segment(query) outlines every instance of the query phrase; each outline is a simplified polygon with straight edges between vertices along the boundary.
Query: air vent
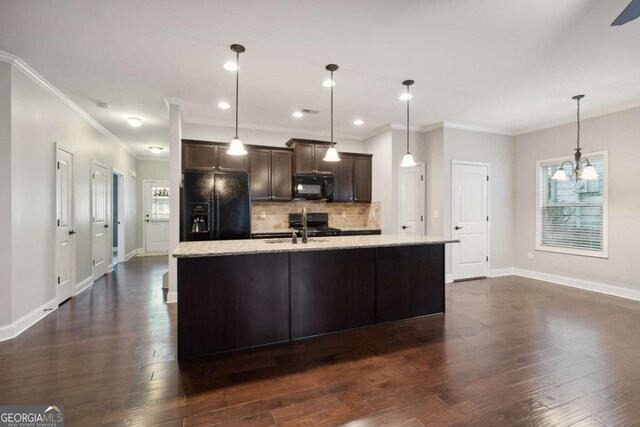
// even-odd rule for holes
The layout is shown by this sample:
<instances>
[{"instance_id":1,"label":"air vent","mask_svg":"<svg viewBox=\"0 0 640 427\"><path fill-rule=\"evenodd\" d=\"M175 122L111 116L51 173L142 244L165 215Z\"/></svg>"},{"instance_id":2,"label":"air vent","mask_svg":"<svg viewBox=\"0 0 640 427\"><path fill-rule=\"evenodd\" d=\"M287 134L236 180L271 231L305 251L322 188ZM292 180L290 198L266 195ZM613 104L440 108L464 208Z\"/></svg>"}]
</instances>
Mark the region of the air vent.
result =
<instances>
[{"instance_id":1,"label":"air vent","mask_svg":"<svg viewBox=\"0 0 640 427\"><path fill-rule=\"evenodd\" d=\"M321 111L320 110L302 109L302 113L307 114L317 114Z\"/></svg>"}]
</instances>

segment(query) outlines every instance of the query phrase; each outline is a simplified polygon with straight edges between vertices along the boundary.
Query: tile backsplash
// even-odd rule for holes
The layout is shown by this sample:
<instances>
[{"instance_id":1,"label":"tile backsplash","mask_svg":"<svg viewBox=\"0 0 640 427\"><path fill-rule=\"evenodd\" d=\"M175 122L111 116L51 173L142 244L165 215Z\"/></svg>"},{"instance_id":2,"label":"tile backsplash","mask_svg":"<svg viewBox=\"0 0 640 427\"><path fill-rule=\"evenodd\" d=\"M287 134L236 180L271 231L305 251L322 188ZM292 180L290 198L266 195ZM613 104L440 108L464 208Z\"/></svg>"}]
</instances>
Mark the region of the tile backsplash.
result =
<instances>
[{"instance_id":1,"label":"tile backsplash","mask_svg":"<svg viewBox=\"0 0 640 427\"><path fill-rule=\"evenodd\" d=\"M380 229L381 202L373 202L369 204L353 203L327 203L323 201L307 201L302 200L296 201L279 203L275 202L252 202L252 232L255 233L288 230L288 213L300 213L303 207L307 208L308 212L327 212L329 216L329 226L337 228L359 228Z\"/></svg>"}]
</instances>

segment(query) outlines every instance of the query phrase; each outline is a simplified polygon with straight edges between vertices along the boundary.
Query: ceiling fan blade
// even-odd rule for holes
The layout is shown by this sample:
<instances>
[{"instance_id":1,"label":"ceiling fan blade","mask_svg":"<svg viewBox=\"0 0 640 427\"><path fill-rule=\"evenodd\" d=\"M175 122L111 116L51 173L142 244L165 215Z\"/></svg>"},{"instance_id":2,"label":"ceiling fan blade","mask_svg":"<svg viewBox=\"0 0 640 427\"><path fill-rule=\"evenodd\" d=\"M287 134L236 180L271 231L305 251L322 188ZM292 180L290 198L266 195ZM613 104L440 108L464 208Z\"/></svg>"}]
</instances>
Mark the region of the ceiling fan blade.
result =
<instances>
[{"instance_id":1,"label":"ceiling fan blade","mask_svg":"<svg viewBox=\"0 0 640 427\"><path fill-rule=\"evenodd\" d=\"M612 22L611 26L619 26L627 23L634 20L640 16L640 0L632 0L631 2L616 19Z\"/></svg>"}]
</instances>

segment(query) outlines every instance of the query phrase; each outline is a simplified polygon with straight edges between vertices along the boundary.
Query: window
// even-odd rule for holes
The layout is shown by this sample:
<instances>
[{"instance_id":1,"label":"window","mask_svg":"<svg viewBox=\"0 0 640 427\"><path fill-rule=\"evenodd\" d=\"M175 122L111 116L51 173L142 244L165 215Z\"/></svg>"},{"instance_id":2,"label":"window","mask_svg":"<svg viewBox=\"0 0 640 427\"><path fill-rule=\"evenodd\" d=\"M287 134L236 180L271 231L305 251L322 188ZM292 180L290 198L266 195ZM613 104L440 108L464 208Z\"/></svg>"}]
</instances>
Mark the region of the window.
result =
<instances>
[{"instance_id":1,"label":"window","mask_svg":"<svg viewBox=\"0 0 640 427\"><path fill-rule=\"evenodd\" d=\"M156 220L169 220L169 187L163 186L156 186L152 185L150 189L151 195L151 205L149 215L149 219Z\"/></svg>"},{"instance_id":2,"label":"window","mask_svg":"<svg viewBox=\"0 0 640 427\"><path fill-rule=\"evenodd\" d=\"M583 155L583 159L588 158L598 173L598 179L577 181L573 178L563 181L552 180L551 178L562 162L567 160L574 161L573 157L557 158L537 161L536 250L608 258L607 241L607 151ZM568 164L564 169L569 170Z\"/></svg>"}]
</instances>

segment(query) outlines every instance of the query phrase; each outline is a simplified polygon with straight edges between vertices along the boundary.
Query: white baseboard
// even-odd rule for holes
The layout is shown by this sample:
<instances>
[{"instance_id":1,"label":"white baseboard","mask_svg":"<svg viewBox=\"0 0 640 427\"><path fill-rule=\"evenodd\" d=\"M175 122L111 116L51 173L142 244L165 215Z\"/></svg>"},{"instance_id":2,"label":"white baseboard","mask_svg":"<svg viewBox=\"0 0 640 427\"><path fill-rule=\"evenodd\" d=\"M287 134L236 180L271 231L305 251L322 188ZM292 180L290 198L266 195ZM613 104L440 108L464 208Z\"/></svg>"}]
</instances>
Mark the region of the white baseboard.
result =
<instances>
[{"instance_id":1,"label":"white baseboard","mask_svg":"<svg viewBox=\"0 0 640 427\"><path fill-rule=\"evenodd\" d=\"M162 255L168 256L169 252L167 251L159 251L155 252L141 252L138 256L144 257L155 256L164 256Z\"/></svg>"},{"instance_id":2,"label":"white baseboard","mask_svg":"<svg viewBox=\"0 0 640 427\"><path fill-rule=\"evenodd\" d=\"M445 283L451 283L453 282L453 278L452 274L445 274Z\"/></svg>"},{"instance_id":3,"label":"white baseboard","mask_svg":"<svg viewBox=\"0 0 640 427\"><path fill-rule=\"evenodd\" d=\"M137 248L132 251L126 254L124 260L125 262L129 260L140 253L144 252L142 248Z\"/></svg>"},{"instance_id":4,"label":"white baseboard","mask_svg":"<svg viewBox=\"0 0 640 427\"><path fill-rule=\"evenodd\" d=\"M177 303L177 291L171 291L167 293L167 303Z\"/></svg>"},{"instance_id":5,"label":"white baseboard","mask_svg":"<svg viewBox=\"0 0 640 427\"><path fill-rule=\"evenodd\" d=\"M74 296L76 296L82 292L90 287L94 283L91 275L75 285L75 291Z\"/></svg>"},{"instance_id":6,"label":"white baseboard","mask_svg":"<svg viewBox=\"0 0 640 427\"><path fill-rule=\"evenodd\" d=\"M519 276L543 281L561 285L614 296L633 300L640 301L640 291L596 282L589 281L529 270L514 268L512 274Z\"/></svg>"},{"instance_id":7,"label":"white baseboard","mask_svg":"<svg viewBox=\"0 0 640 427\"><path fill-rule=\"evenodd\" d=\"M513 268L502 268L498 269L491 269L489 273L488 277L499 277L513 275L514 273Z\"/></svg>"},{"instance_id":8,"label":"white baseboard","mask_svg":"<svg viewBox=\"0 0 640 427\"><path fill-rule=\"evenodd\" d=\"M51 300L33 310L10 324L0 326L0 341L2 341L14 338L55 310L56 310L58 306L55 298Z\"/></svg>"}]
</instances>

